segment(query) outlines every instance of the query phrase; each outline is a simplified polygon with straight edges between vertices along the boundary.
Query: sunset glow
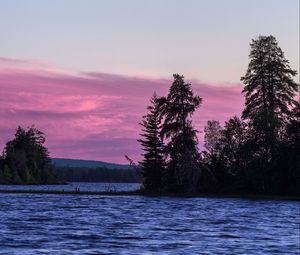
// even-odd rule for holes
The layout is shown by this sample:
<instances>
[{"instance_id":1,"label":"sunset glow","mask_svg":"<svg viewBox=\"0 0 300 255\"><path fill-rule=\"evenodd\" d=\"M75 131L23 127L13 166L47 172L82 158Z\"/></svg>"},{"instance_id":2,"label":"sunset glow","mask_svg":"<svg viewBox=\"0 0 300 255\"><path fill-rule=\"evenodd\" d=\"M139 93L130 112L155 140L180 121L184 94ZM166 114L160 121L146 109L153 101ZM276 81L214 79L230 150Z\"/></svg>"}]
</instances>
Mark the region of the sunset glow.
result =
<instances>
[{"instance_id":1,"label":"sunset glow","mask_svg":"<svg viewBox=\"0 0 300 255\"><path fill-rule=\"evenodd\" d=\"M17 126L34 126L45 132L51 156L109 161L126 164L123 154L127 154L135 160L140 159L141 151L137 142L140 131L139 124L154 91L160 96L166 95L174 73L182 74L188 82L192 83L195 93L203 98L203 103L195 115L193 121L199 133L199 147L203 146L203 128L207 120L214 119L223 122L233 115L240 115L244 100L241 94L243 86L240 81L247 67L250 40L261 34L273 34L279 41L293 68L299 70L299 2L295 0L215 1L139 1L135 0L125 1L89 1L89 5L82 1L19 1L13 0L0 2L1 17L0 28L2 35L0 51L0 144L1 148L12 138Z\"/></svg>"},{"instance_id":2,"label":"sunset glow","mask_svg":"<svg viewBox=\"0 0 300 255\"><path fill-rule=\"evenodd\" d=\"M0 134L2 147L12 137L18 125L28 126L35 125L46 133L49 149L53 157L62 157L103 160L122 163L126 162L123 155L127 154L139 160L140 149L136 140L140 132L139 123L143 115L147 112L146 108L154 91L159 95L165 95L171 83L171 79L155 79L134 77L100 73L68 73L44 69L34 62L24 61L24 67L21 60L12 59L0 60L1 69L0 74L1 78L0 85L2 90L0 95L2 104L0 114L0 118L4 120L1 124ZM195 125L201 133L207 120L217 118L223 121L236 114L240 113L243 102L241 92L242 86L238 84L205 84L195 80L192 83L196 93L203 98L203 104L200 109L195 115ZM201 147L202 136L200 132L199 138ZM17 67L13 68L12 63L18 63Z\"/></svg>"}]
</instances>

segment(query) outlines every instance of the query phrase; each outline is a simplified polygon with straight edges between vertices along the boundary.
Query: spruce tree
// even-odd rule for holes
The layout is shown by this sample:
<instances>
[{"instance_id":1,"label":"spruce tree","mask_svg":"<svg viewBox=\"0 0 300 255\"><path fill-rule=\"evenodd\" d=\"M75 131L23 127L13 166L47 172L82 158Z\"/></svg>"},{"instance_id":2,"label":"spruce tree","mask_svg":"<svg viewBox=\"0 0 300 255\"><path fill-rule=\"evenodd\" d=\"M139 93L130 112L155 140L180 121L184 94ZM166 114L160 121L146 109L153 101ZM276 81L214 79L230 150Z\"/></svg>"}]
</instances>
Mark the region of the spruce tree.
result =
<instances>
[{"instance_id":1,"label":"spruce tree","mask_svg":"<svg viewBox=\"0 0 300 255\"><path fill-rule=\"evenodd\" d=\"M167 97L162 97L158 99L158 103L160 112L160 118L163 119L163 123L161 133L162 138L167 142L165 149L166 157L168 161L167 173L164 180L164 184L167 188L175 191L194 192L197 187L196 180L197 180L196 176L198 173L198 161L199 157L197 147L197 140L196 131L192 125L191 117L194 112L200 105L202 100L199 96L195 96L192 90L190 82L185 84L184 77L178 74L173 74L174 80L169 90Z\"/></svg>"},{"instance_id":2,"label":"spruce tree","mask_svg":"<svg viewBox=\"0 0 300 255\"><path fill-rule=\"evenodd\" d=\"M249 123L249 130L252 135L254 152L252 151L253 157L258 159L263 170L262 176L262 189L267 190L271 184L268 182L273 168L274 170L276 153L282 133L285 129L286 125L292 115L291 109L295 106L295 94L297 90L297 85L292 79L296 75L296 71L291 69L289 65L289 61L284 57L284 53L278 45L277 41L274 36L260 36L251 42L250 61L246 74L241 79L245 85L243 92L245 96L245 108L241 117Z\"/></svg>"},{"instance_id":3,"label":"spruce tree","mask_svg":"<svg viewBox=\"0 0 300 255\"><path fill-rule=\"evenodd\" d=\"M143 161L139 162L142 168L141 170L143 178L143 185L145 189L150 190L160 189L162 184L162 177L164 170L163 145L159 136L160 132L160 123L158 110L157 105L157 97L155 93L150 100L151 104L148 108L149 113L143 117L142 123L140 123L143 128L141 136L142 138L138 140L142 146L142 150L146 153L143 154Z\"/></svg>"}]
</instances>

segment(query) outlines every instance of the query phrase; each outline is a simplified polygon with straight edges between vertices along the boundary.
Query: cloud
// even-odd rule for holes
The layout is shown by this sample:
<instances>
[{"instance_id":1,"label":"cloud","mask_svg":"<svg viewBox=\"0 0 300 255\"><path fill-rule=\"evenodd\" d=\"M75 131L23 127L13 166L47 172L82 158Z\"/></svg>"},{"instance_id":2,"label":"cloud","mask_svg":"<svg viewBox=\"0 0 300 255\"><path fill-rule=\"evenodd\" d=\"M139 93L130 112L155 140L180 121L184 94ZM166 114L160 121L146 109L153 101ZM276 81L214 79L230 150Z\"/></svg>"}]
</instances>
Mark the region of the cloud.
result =
<instances>
[{"instance_id":1,"label":"cloud","mask_svg":"<svg viewBox=\"0 0 300 255\"><path fill-rule=\"evenodd\" d=\"M5 142L12 138L15 129L18 125L29 126L33 124L46 133L48 146L52 156L99 160L126 163L123 155L127 154L135 159L139 159L141 152L139 145L136 141L140 132L139 123L143 115L147 112L146 108L154 91L160 96L166 95L172 79L162 79L135 77L103 73L73 73L58 71L54 68L48 68L47 64L41 66L34 61L0 58L0 98L1 102L0 111L0 146L3 147ZM202 131L207 120L214 119L223 122L233 115L239 115L243 104L243 98L241 94L242 86L238 84L206 84L193 79L192 84L195 93L203 98L203 104L194 115L193 121L198 130ZM200 145L203 139L203 134L199 133ZM25 65L31 68L19 68Z\"/></svg>"}]
</instances>

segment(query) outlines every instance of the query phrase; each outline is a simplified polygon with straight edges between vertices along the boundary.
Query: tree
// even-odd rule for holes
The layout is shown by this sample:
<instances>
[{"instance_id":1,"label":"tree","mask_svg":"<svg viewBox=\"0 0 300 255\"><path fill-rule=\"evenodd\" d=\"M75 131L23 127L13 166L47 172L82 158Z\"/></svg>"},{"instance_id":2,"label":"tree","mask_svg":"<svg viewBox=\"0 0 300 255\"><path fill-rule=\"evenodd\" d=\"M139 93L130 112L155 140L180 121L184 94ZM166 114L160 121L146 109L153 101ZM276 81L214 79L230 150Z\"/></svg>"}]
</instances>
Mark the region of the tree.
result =
<instances>
[{"instance_id":1,"label":"tree","mask_svg":"<svg viewBox=\"0 0 300 255\"><path fill-rule=\"evenodd\" d=\"M158 99L158 108L160 113L160 117L163 121L161 132L161 137L166 141L165 152L167 160L167 173L164 180L167 189L175 191L186 191L191 192L196 190L195 176L198 171L198 161L199 157L197 147L197 140L196 131L192 125L191 117L194 112L200 105L202 100L199 96L195 96L192 90L190 82L185 84L184 77L178 74L173 74L174 80L171 86L167 97L162 97Z\"/></svg>"},{"instance_id":2,"label":"tree","mask_svg":"<svg viewBox=\"0 0 300 255\"><path fill-rule=\"evenodd\" d=\"M52 168L51 161L48 150L44 145L45 141L45 137L43 133L37 129L33 127L31 127L26 130L19 126L16 131L15 138L12 140L6 143L3 160L4 162L4 166L3 173L6 178L6 182L10 183L9 182L17 184L22 183L26 184L29 183L37 183L35 184L44 183L44 184L49 183L56 182L56 179L52 172Z\"/></svg>"},{"instance_id":3,"label":"tree","mask_svg":"<svg viewBox=\"0 0 300 255\"><path fill-rule=\"evenodd\" d=\"M220 132L219 146L220 154L222 154L222 159L224 163L230 172L230 173L235 174L244 167L245 162L243 162L244 156L244 146L247 140L247 128L246 123L236 116L234 116L225 122L224 128Z\"/></svg>"},{"instance_id":4,"label":"tree","mask_svg":"<svg viewBox=\"0 0 300 255\"><path fill-rule=\"evenodd\" d=\"M299 154L300 148L300 103L299 101L293 110L293 117L288 127L288 134L289 140L288 140L290 147L291 152L289 154L289 166L291 170L291 180L294 185L292 185L294 188L298 193L300 196L300 152Z\"/></svg>"},{"instance_id":5,"label":"tree","mask_svg":"<svg viewBox=\"0 0 300 255\"><path fill-rule=\"evenodd\" d=\"M151 104L148 108L149 113L143 117L142 123L140 123L143 128L141 136L142 138L138 140L142 146L143 151L146 151L143 155L143 161L139 162L142 167L143 183L144 188L148 190L151 189L160 189L162 184L162 176L164 172L164 163L163 148L163 144L160 138L160 124L158 107L157 102L157 97L155 93L151 99Z\"/></svg>"},{"instance_id":6,"label":"tree","mask_svg":"<svg viewBox=\"0 0 300 255\"><path fill-rule=\"evenodd\" d=\"M280 145L280 149L278 159L276 163L276 170L275 174L273 178L276 185L275 188L277 193L284 194L296 194L300 195L300 139L300 103L298 103L293 110L293 114L292 118L286 127L287 131L285 136L282 140Z\"/></svg>"},{"instance_id":7,"label":"tree","mask_svg":"<svg viewBox=\"0 0 300 255\"><path fill-rule=\"evenodd\" d=\"M244 111L241 117L248 122L254 146L251 153L260 160L260 164L263 172L261 185L263 190L268 190L270 187L270 175L275 166L275 159L282 133L292 115L291 109L295 106L296 102L294 98L297 90L297 85L292 79L296 75L296 71L290 68L288 60L284 57L284 53L278 45L277 40L272 36L260 36L251 42L250 61L246 74L241 79L245 85L243 92L246 98Z\"/></svg>"},{"instance_id":8,"label":"tree","mask_svg":"<svg viewBox=\"0 0 300 255\"><path fill-rule=\"evenodd\" d=\"M204 128L205 135L204 136L204 146L210 154L214 154L217 152L217 148L220 141L222 128L219 121L213 120L209 120Z\"/></svg>"}]
</instances>

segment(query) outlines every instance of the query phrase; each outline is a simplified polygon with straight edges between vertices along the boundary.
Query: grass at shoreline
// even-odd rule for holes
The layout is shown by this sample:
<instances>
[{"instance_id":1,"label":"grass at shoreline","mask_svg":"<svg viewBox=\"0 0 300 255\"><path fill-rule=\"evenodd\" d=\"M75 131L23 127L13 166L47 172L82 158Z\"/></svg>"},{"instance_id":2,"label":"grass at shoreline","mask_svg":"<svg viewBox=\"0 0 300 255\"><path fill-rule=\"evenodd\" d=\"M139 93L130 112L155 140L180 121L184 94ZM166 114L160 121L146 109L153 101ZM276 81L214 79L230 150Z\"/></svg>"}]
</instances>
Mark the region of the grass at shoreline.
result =
<instances>
[{"instance_id":1,"label":"grass at shoreline","mask_svg":"<svg viewBox=\"0 0 300 255\"><path fill-rule=\"evenodd\" d=\"M83 191L70 191L48 190L0 190L0 194L42 194L65 195L94 195L101 196L137 196L160 197L168 197L191 198L238 198L242 199L265 200L283 200L300 201L300 196L298 195L293 196L275 195L269 195L247 194L197 194L175 193L169 193L149 192L141 190L131 191L105 191L101 192Z\"/></svg>"}]
</instances>

